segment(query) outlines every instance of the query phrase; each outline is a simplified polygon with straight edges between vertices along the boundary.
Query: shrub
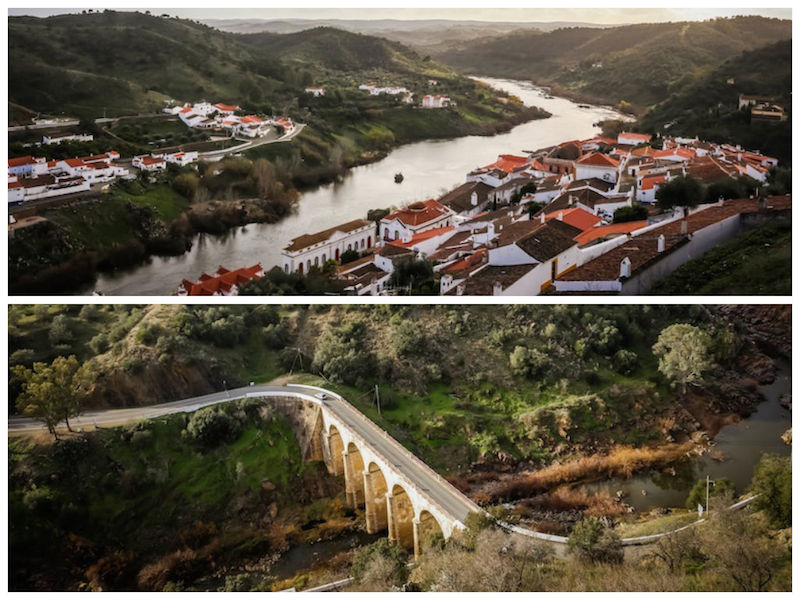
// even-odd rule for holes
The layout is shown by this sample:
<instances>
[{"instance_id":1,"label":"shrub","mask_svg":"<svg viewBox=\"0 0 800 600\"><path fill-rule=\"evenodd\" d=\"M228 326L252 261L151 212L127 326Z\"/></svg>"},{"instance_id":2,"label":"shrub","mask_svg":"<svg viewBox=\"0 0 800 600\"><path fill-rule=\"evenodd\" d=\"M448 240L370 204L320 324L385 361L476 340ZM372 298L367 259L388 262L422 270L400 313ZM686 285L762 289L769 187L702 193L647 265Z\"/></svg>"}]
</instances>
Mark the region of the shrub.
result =
<instances>
[{"instance_id":1,"label":"shrub","mask_svg":"<svg viewBox=\"0 0 800 600\"><path fill-rule=\"evenodd\" d=\"M620 223L644 220L648 218L648 212L646 207L638 203L631 206L624 206L619 208L614 212L613 219L613 223Z\"/></svg>"},{"instance_id":2,"label":"shrub","mask_svg":"<svg viewBox=\"0 0 800 600\"><path fill-rule=\"evenodd\" d=\"M621 563L623 558L623 549L618 535L596 518L589 517L584 519L575 525L568 539L568 552L582 559L594 562Z\"/></svg>"},{"instance_id":3,"label":"shrub","mask_svg":"<svg viewBox=\"0 0 800 600\"><path fill-rule=\"evenodd\" d=\"M215 447L222 443L234 441L240 433L239 423L230 416L217 407L209 407L195 412L190 419L186 430L189 437L207 448Z\"/></svg>"},{"instance_id":4,"label":"shrub","mask_svg":"<svg viewBox=\"0 0 800 600\"><path fill-rule=\"evenodd\" d=\"M619 373L625 375L631 374L636 368L638 364L638 357L636 353L625 349L620 349L613 355L612 362L613 368Z\"/></svg>"},{"instance_id":5,"label":"shrub","mask_svg":"<svg viewBox=\"0 0 800 600\"><path fill-rule=\"evenodd\" d=\"M771 525L777 528L783 528L790 527L792 523L792 477L791 458L768 454L764 454L755 470L751 485L751 491L756 494L760 494L752 504L756 509L764 511Z\"/></svg>"},{"instance_id":6,"label":"shrub","mask_svg":"<svg viewBox=\"0 0 800 600\"><path fill-rule=\"evenodd\" d=\"M107 351L110 345L108 335L102 332L94 336L89 342L89 346L93 353L97 355L103 353Z\"/></svg>"},{"instance_id":7,"label":"shrub","mask_svg":"<svg viewBox=\"0 0 800 600\"><path fill-rule=\"evenodd\" d=\"M404 584L408 577L407 556L404 550L398 544L391 544L384 538L358 551L354 556L351 573L356 582L360 583L369 582L379 582L391 586L398 587Z\"/></svg>"},{"instance_id":8,"label":"shrub","mask_svg":"<svg viewBox=\"0 0 800 600\"><path fill-rule=\"evenodd\" d=\"M50 343L54 345L64 344L68 344L72 342L74 338L72 330L72 322L71 318L64 314L60 314L54 318L49 331L48 336Z\"/></svg>"}]
</instances>

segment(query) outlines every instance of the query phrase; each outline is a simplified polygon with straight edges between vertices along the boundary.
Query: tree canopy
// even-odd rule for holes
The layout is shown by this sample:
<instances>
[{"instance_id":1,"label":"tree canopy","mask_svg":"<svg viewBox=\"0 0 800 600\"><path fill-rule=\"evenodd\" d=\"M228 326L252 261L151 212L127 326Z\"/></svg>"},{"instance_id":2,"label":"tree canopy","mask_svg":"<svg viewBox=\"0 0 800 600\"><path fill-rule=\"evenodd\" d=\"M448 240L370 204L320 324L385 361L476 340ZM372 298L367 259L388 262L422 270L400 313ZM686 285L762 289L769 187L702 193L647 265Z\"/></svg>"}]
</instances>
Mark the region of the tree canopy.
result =
<instances>
[{"instance_id":1,"label":"tree canopy","mask_svg":"<svg viewBox=\"0 0 800 600\"><path fill-rule=\"evenodd\" d=\"M673 179L660 186L656 193L656 199L660 208L665 209L680 207L684 210L695 206L702 202L705 196L704 190L701 184L695 179L690 176L681 176Z\"/></svg>"},{"instance_id":2,"label":"tree canopy","mask_svg":"<svg viewBox=\"0 0 800 600\"><path fill-rule=\"evenodd\" d=\"M653 352L659 361L658 365L659 371L669 379L681 385L681 392L685 394L687 384L701 382L705 371L712 367L713 363L710 350L711 344L711 339L705 331L692 325L684 323L676 323L665 328L661 333L656 343L653 347Z\"/></svg>"},{"instance_id":3,"label":"tree canopy","mask_svg":"<svg viewBox=\"0 0 800 600\"><path fill-rule=\"evenodd\" d=\"M51 434L57 438L56 426L62 421L66 422L67 428L72 431L68 420L82 413L82 404L89 391L90 372L87 365L81 366L76 356L72 355L68 357L59 356L50 364L42 362L34 362L32 370L18 364L11 369L13 373L22 383L22 390L17 400L17 407L20 413L43 423Z\"/></svg>"}]
</instances>

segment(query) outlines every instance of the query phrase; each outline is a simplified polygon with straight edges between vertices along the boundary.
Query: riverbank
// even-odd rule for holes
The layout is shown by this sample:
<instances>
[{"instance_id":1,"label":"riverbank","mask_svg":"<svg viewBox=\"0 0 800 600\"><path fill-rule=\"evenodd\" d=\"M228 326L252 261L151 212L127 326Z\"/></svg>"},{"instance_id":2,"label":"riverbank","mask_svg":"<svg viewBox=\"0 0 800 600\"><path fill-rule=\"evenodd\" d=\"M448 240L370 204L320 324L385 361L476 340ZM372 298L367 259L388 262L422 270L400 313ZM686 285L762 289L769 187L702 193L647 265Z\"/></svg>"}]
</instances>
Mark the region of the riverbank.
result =
<instances>
[{"instance_id":1,"label":"riverbank","mask_svg":"<svg viewBox=\"0 0 800 600\"><path fill-rule=\"evenodd\" d=\"M421 139L450 139L465 135L493 136L512 129L521 123L549 117L549 113L535 107L517 106L498 114L480 116L451 110L431 111L409 108L414 120L397 119L379 127L392 126L401 133L384 136L378 147L369 147L368 140L378 125L364 123L352 139L361 140L344 152L339 145L330 143L312 127L307 127L292 144L262 146L248 151L246 156L255 161L265 158L271 161L283 193L262 198L203 201L190 201L173 190L171 182L147 186L143 193L131 193L116 186L110 195L77 201L68 205L32 211L48 220L20 231L9 239L9 285L11 294L63 294L84 292L103 273L111 274L148 263L154 257L175 257L183 255L191 249L199 234L222 235L248 224L259 223L276 224L289 214L303 191L313 190L320 185L341 180L351 169L381 161L394 149ZM252 257L247 264L258 262L259 257ZM378 199L371 208L380 208Z\"/></svg>"}]
</instances>

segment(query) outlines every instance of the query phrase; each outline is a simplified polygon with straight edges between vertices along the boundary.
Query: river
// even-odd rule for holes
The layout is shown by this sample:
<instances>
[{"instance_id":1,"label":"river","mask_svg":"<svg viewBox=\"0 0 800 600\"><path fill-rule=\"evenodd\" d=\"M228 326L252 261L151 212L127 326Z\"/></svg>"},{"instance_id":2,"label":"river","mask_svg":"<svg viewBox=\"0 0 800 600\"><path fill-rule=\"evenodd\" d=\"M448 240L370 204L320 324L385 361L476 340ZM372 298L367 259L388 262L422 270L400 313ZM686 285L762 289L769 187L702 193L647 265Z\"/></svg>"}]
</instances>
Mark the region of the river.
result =
<instances>
[{"instance_id":1,"label":"river","mask_svg":"<svg viewBox=\"0 0 800 600\"><path fill-rule=\"evenodd\" d=\"M220 236L199 233L188 252L178 257L154 257L134 269L100 275L95 285L82 289L78 293L85 294L94 289L108 295L170 295L183 279L196 280L204 272L214 272L219 265L234 268L260 263L267 269L280 263L281 249L292 239L302 234L315 232L352 219L364 218L370 209L393 206L438 196L464 182L466 173L479 166L493 162L498 154L523 152L574 139L584 139L595 134L594 123L604 119L625 117L607 107L582 108L576 103L560 97L546 97L541 89L523 81L483 78L486 82L517 96L527 105L542 107L553 115L549 118L527 122L496 136L470 136L446 140L425 141L401 146L380 161L351 169L341 182L323 185L303 193L294 212L276 224L252 224L235 228ZM400 171L406 177L401 184L394 183L393 178Z\"/></svg>"},{"instance_id":2,"label":"river","mask_svg":"<svg viewBox=\"0 0 800 600\"><path fill-rule=\"evenodd\" d=\"M675 475L659 471L646 472L627 479L616 478L583 486L587 491L594 492L604 490L613 495L619 489L626 494L624 501L639 511L646 511L658 507L683 507L691 489L697 481L708 476L712 479L724 477L730 479L739 495L746 491L762 452L789 456L792 448L781 440L781 435L792 426L791 413L780 405L779 398L784 394L791 394L791 365L789 360L777 359L777 376L775 382L760 387L765 399L752 415L736 423L723 427L714 439L714 454L721 453L723 460L716 460L707 454L675 465Z\"/></svg>"}]
</instances>

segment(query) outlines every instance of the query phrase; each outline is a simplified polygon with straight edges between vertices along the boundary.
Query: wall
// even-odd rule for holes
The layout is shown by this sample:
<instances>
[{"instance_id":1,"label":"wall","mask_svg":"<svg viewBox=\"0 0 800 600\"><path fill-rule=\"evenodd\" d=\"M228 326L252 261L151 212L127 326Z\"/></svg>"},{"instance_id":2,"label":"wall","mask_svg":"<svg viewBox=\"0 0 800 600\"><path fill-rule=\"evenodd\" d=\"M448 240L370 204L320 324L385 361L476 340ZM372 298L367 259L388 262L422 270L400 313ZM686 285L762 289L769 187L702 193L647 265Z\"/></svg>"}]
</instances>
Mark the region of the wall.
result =
<instances>
[{"instance_id":1,"label":"wall","mask_svg":"<svg viewBox=\"0 0 800 600\"><path fill-rule=\"evenodd\" d=\"M646 269L638 271L630 278L622 283L621 295L638 295L647 293L655 284L669 275L677 268L690 260L701 256L716 246L728 240L740 232L742 228L740 215L736 214L726 219L708 226L693 233L688 243L684 244Z\"/></svg>"}]
</instances>

